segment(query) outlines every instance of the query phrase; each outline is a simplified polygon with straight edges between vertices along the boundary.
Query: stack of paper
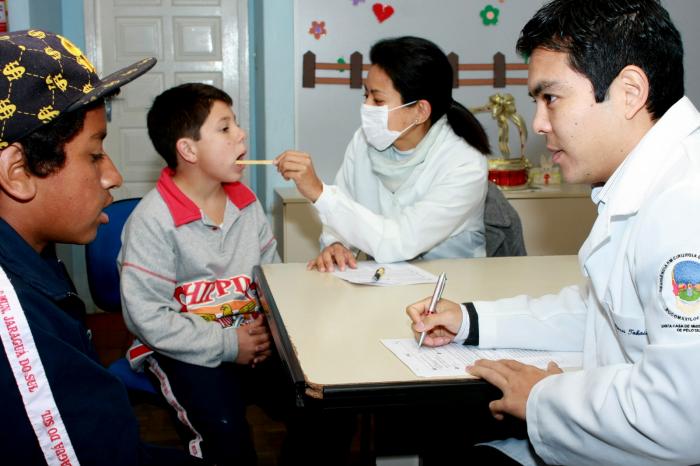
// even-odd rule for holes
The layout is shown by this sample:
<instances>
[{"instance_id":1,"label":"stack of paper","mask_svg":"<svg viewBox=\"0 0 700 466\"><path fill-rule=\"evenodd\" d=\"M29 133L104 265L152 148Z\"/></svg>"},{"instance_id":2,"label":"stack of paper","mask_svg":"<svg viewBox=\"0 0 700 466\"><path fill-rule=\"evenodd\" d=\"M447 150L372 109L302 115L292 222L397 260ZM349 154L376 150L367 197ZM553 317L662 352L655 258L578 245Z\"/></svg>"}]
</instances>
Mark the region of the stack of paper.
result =
<instances>
[{"instance_id":1,"label":"stack of paper","mask_svg":"<svg viewBox=\"0 0 700 466\"><path fill-rule=\"evenodd\" d=\"M379 263L372 261L363 261L357 263L357 268L353 269L347 266L345 271L337 270L332 274L351 283L381 286L404 285L426 283L435 283L438 277L414 265L405 262L401 262L386 264ZM379 268L383 268L383 272L379 279L375 280L375 274Z\"/></svg>"},{"instance_id":2,"label":"stack of paper","mask_svg":"<svg viewBox=\"0 0 700 466\"><path fill-rule=\"evenodd\" d=\"M554 361L562 368L580 368L582 364L582 352L558 352L517 349L508 349L486 350L454 343L436 348L419 347L414 339L386 339L380 341L418 376L425 377L439 377L466 375L466 366L473 365L476 360L481 359L497 360L502 359L511 359L545 369L550 361Z\"/></svg>"}]
</instances>

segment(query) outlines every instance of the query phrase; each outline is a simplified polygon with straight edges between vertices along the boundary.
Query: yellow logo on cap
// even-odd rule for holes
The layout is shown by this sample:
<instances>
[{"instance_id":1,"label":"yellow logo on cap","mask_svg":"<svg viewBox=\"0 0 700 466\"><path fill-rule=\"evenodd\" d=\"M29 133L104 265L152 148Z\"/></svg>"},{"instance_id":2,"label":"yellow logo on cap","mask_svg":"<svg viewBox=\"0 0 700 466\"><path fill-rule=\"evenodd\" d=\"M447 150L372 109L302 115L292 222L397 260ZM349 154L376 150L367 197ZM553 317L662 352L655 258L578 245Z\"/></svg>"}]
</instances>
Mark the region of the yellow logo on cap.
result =
<instances>
[{"instance_id":1,"label":"yellow logo on cap","mask_svg":"<svg viewBox=\"0 0 700 466\"><path fill-rule=\"evenodd\" d=\"M0 141L0 150L1 150L9 146L9 143L5 141Z\"/></svg>"},{"instance_id":2,"label":"yellow logo on cap","mask_svg":"<svg viewBox=\"0 0 700 466\"><path fill-rule=\"evenodd\" d=\"M54 90L52 89L58 88L62 91L67 90L68 82L60 73L54 76L50 75L46 77L46 83L49 90Z\"/></svg>"},{"instance_id":3,"label":"yellow logo on cap","mask_svg":"<svg viewBox=\"0 0 700 466\"><path fill-rule=\"evenodd\" d=\"M64 49L76 58L77 63L87 70L93 73L96 73L96 70L94 66L87 58L79 48L68 39L62 36L57 35Z\"/></svg>"},{"instance_id":4,"label":"yellow logo on cap","mask_svg":"<svg viewBox=\"0 0 700 466\"><path fill-rule=\"evenodd\" d=\"M38 118L45 123L46 123L58 116L60 113L60 111L56 110L50 105L49 105L40 109L38 113Z\"/></svg>"},{"instance_id":5,"label":"yellow logo on cap","mask_svg":"<svg viewBox=\"0 0 700 466\"><path fill-rule=\"evenodd\" d=\"M7 63L3 69L3 73L7 78L10 81L16 80L21 78L26 71L25 67L21 66L17 60Z\"/></svg>"},{"instance_id":6,"label":"yellow logo on cap","mask_svg":"<svg viewBox=\"0 0 700 466\"><path fill-rule=\"evenodd\" d=\"M83 86L82 90L84 94L87 94L93 90L94 88L91 83L87 83Z\"/></svg>"},{"instance_id":7,"label":"yellow logo on cap","mask_svg":"<svg viewBox=\"0 0 700 466\"><path fill-rule=\"evenodd\" d=\"M46 37L46 33L44 31L38 30L29 30L28 33L29 36L41 39L43 39Z\"/></svg>"},{"instance_id":8,"label":"yellow logo on cap","mask_svg":"<svg viewBox=\"0 0 700 466\"><path fill-rule=\"evenodd\" d=\"M9 99L0 100L0 120L5 120L12 117L16 110L16 106L11 103Z\"/></svg>"},{"instance_id":9,"label":"yellow logo on cap","mask_svg":"<svg viewBox=\"0 0 700 466\"><path fill-rule=\"evenodd\" d=\"M92 73L96 73L96 69L92 63L84 56L80 56L76 58L77 63L87 70Z\"/></svg>"},{"instance_id":10,"label":"yellow logo on cap","mask_svg":"<svg viewBox=\"0 0 700 466\"><path fill-rule=\"evenodd\" d=\"M62 56L60 52L52 48L47 46L44 50L44 52L52 58L56 60L61 60Z\"/></svg>"}]
</instances>

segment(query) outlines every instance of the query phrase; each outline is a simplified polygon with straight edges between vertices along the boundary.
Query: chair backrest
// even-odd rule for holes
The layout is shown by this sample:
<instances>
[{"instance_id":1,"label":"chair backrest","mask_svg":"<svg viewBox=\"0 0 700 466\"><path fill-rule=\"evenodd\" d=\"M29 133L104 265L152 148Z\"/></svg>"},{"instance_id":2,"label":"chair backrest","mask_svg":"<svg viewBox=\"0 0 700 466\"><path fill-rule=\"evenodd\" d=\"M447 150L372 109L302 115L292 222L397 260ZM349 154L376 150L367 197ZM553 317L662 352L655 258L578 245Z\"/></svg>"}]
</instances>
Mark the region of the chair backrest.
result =
<instances>
[{"instance_id":1,"label":"chair backrest","mask_svg":"<svg viewBox=\"0 0 700 466\"><path fill-rule=\"evenodd\" d=\"M131 198L117 201L113 203L104 210L109 217L109 222L99 227L95 240L87 245L85 251L88 283L92 298L97 307L108 312L121 312L120 283L119 273L116 261L121 245L121 233L127 219L141 198Z\"/></svg>"},{"instance_id":2,"label":"chair backrest","mask_svg":"<svg viewBox=\"0 0 700 466\"><path fill-rule=\"evenodd\" d=\"M517 212L505 197L499 188L493 183L489 181L485 204L484 215L486 250L487 257L502 256L526 256L526 250L524 241L521 221Z\"/></svg>"}]
</instances>

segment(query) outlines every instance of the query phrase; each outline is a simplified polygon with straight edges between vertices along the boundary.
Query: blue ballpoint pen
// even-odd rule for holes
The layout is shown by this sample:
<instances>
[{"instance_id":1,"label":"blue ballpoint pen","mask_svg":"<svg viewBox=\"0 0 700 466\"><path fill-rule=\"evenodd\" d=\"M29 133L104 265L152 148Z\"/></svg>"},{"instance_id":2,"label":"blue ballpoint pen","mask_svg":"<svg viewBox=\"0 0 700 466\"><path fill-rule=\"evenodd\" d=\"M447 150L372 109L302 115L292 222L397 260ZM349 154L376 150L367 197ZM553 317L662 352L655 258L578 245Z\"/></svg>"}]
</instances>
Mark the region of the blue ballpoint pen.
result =
<instances>
[{"instance_id":1,"label":"blue ballpoint pen","mask_svg":"<svg viewBox=\"0 0 700 466\"><path fill-rule=\"evenodd\" d=\"M429 315L436 311L437 304L441 298L445 286L446 280L446 273L441 273L438 278L434 292L427 311ZM418 344L419 347L421 347L425 337L426 333L424 330L421 334Z\"/></svg>"}]
</instances>

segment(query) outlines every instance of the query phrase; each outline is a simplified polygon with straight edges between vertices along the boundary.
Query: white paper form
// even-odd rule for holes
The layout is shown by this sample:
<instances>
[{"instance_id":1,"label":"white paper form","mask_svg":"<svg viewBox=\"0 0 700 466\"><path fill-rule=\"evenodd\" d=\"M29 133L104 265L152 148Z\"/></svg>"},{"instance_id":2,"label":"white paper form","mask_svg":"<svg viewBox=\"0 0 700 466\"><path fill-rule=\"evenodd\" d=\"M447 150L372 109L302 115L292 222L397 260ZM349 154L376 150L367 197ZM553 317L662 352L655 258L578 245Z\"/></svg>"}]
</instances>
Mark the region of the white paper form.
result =
<instances>
[{"instance_id":1,"label":"white paper form","mask_svg":"<svg viewBox=\"0 0 700 466\"><path fill-rule=\"evenodd\" d=\"M545 369L549 362L553 361L563 368L580 368L582 364L582 352L558 352L517 349L508 349L486 350L454 343L437 348L423 347L419 348L415 339L384 339L380 341L390 350L419 377L435 377L458 376L466 374L465 366L472 365L477 359L488 359L492 360L505 359L511 359Z\"/></svg>"},{"instance_id":2,"label":"white paper form","mask_svg":"<svg viewBox=\"0 0 700 466\"><path fill-rule=\"evenodd\" d=\"M357 263L357 268L353 269L347 266L345 271L336 270L332 274L351 283L381 286L404 285L426 283L434 283L438 280L436 276L414 265L404 262L390 263L386 264L373 261L362 261ZM374 280L374 275L379 267L384 268L384 272L378 280Z\"/></svg>"}]
</instances>

